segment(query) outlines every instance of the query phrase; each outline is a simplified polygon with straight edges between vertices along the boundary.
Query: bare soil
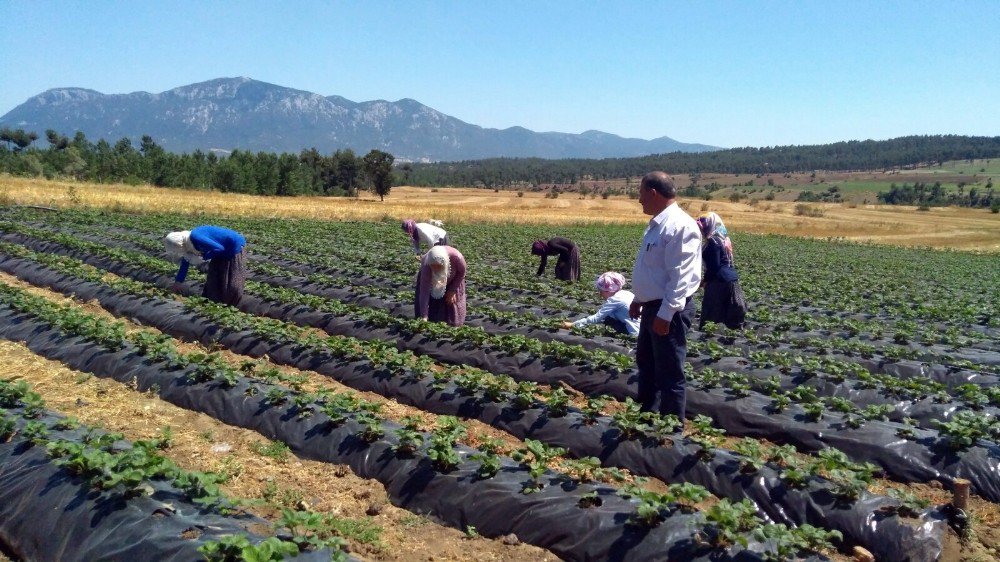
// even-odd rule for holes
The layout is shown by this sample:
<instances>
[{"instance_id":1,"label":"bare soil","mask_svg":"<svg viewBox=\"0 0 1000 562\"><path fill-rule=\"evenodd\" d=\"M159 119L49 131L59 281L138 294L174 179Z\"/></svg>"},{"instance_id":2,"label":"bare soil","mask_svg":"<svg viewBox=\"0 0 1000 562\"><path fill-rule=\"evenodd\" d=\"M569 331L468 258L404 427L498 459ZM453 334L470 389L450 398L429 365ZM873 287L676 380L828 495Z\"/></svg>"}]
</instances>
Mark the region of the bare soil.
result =
<instances>
[{"instance_id":1,"label":"bare soil","mask_svg":"<svg viewBox=\"0 0 1000 562\"><path fill-rule=\"evenodd\" d=\"M357 521L369 521L382 532L376 541L362 541L355 537L347 537L352 552L364 559L381 560L500 561L530 560L549 561L559 559L543 549L523 544L509 545L499 539L467 538L463 532L435 523L429 518L392 506L382 485L376 481L359 478L346 466L305 460L290 454L269 456L256 452L269 441L254 432L226 425L205 415L178 408L151 395L140 393L120 383L96 378L35 355L21 344L0 341L0 353L6 358L0 369L0 378L23 378L41 395L50 409L75 417L84 423L123 433L130 440L156 438L164 427L171 427L174 443L164 454L184 469L219 472L231 476L222 489L229 497L263 500L247 509L260 516L274 518L281 507L307 507L311 510Z\"/></svg>"}]
</instances>

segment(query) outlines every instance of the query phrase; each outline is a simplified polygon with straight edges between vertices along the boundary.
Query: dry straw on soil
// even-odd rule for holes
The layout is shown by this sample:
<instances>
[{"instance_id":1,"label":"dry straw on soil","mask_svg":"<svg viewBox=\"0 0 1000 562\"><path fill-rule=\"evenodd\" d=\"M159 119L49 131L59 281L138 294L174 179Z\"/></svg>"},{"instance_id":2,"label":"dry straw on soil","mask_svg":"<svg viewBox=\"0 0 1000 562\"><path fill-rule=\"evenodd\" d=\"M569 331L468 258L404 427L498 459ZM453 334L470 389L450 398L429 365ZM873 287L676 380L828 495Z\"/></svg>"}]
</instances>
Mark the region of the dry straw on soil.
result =
<instances>
[{"instance_id":1,"label":"dry straw on soil","mask_svg":"<svg viewBox=\"0 0 1000 562\"><path fill-rule=\"evenodd\" d=\"M433 188L395 187L384 202L365 192L358 198L304 197L283 198L117 184L106 185L18 178L0 175L0 203L61 207L82 206L119 210L220 214L252 217L305 218L333 220L364 220L399 219L411 216L455 222L510 224L642 224L647 221L636 200L621 197L585 198L567 192L554 199L535 193L459 188ZM917 213L913 207L873 205L809 204L804 209L791 202L757 201L752 204L683 199L679 202L694 216L711 210L721 214L732 231L865 241L902 246L919 246L1000 252L1000 216L981 209L939 208Z\"/></svg>"}]
</instances>

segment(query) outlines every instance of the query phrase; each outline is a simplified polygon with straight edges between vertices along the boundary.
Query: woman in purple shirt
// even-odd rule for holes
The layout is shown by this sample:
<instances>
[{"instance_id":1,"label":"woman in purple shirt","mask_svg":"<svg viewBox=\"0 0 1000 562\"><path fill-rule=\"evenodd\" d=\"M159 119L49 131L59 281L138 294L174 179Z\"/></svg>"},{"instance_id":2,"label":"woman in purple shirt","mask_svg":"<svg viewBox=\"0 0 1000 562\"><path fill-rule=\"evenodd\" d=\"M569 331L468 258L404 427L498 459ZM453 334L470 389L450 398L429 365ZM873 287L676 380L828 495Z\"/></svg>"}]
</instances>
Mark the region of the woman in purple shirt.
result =
<instances>
[{"instance_id":1,"label":"woman in purple shirt","mask_svg":"<svg viewBox=\"0 0 1000 562\"><path fill-rule=\"evenodd\" d=\"M209 262L207 277L204 286L202 296L210 300L233 306L239 303L243 294L246 277L245 247L246 241L242 234L233 230L218 226L204 225L188 231L170 232L164 239L165 249L170 256L180 261L180 268L175 278L174 289L178 290L180 285L185 279L190 263Z\"/></svg>"},{"instance_id":2,"label":"woman in purple shirt","mask_svg":"<svg viewBox=\"0 0 1000 562\"><path fill-rule=\"evenodd\" d=\"M444 322L455 327L463 325L466 315L466 302L465 285L466 263L462 254L452 246L433 246L424 257L417 279L415 291L415 318L436 322Z\"/></svg>"}]
</instances>

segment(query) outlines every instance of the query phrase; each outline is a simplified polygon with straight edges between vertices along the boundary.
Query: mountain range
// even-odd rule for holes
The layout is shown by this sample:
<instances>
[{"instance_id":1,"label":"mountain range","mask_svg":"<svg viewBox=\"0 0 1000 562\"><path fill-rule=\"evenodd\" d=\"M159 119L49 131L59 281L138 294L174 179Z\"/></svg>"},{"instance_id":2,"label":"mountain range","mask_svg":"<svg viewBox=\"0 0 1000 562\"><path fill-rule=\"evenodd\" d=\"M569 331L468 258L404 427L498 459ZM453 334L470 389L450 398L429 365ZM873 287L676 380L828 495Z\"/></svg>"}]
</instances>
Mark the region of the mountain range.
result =
<instances>
[{"instance_id":1,"label":"mountain range","mask_svg":"<svg viewBox=\"0 0 1000 562\"><path fill-rule=\"evenodd\" d=\"M92 142L103 138L112 144L125 136L135 143L146 134L166 149L177 152L236 149L275 152L294 152L313 147L324 153L347 147L362 155L374 148L394 154L398 160L421 161L447 161L502 157L581 158L629 157L674 152L718 151L717 147L679 142L666 136L650 140L628 138L593 130L578 134L532 131L519 126L505 129L485 128L459 120L413 100L354 102L339 96L325 96L241 77L221 78L156 93L105 94L84 88L57 88L35 95L0 118L0 127L19 128L41 134L48 129L70 136L81 130Z\"/></svg>"}]
</instances>

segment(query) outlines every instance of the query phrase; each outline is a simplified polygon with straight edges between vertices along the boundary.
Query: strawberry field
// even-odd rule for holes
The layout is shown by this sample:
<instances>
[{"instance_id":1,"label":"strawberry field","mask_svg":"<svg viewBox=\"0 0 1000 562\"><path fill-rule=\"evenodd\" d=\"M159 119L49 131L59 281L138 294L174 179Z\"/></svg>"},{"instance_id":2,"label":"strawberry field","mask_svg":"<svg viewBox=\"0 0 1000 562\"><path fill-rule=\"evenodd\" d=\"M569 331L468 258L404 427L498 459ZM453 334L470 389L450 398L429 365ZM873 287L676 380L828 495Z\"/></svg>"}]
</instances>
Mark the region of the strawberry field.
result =
<instances>
[{"instance_id":1,"label":"strawberry field","mask_svg":"<svg viewBox=\"0 0 1000 562\"><path fill-rule=\"evenodd\" d=\"M744 560L843 559L860 546L881 560L943 560L996 555L1000 494L1000 270L996 256L887 248L762 236L735 236L736 264L751 307L746 330L710 325L689 335L688 421L638 411L632 342L601 327L569 332L557 326L595 311L599 298L589 281L607 269L630 274L641 226L515 227L449 225L449 237L468 260L468 324L459 328L412 319L413 281L418 266L397 221L353 223L170 216L3 208L0 219L0 339L23 344L38 356L265 437L303 459L379 482L390 503L472 536L531 545L535 551L490 550L491 557L585 560ZM0 385L0 506L0 545L16 559L96 559L140 549L165 553L157 559L255 560L384 558L305 501L275 513L222 493L228 475L186 471L162 456L164 441L127 439L99 427L81 427L47 405L28 379L11 372ZM166 260L160 240L164 232L208 222L240 230L248 240L249 281L238 309L200 299L202 274L192 271L183 295L170 292L175 265ZM574 285L535 275L531 240L566 235L581 246L584 282ZM90 533L94 549L71 553L42 539L58 529L87 530L99 511L113 530L119 517L138 531L127 539ZM967 481L974 498L964 510L950 504L952 488ZM57 481L60 494L42 494L39 488ZM15 466L42 466L31 479ZM487 559L469 540L470 559ZM177 507L163 514L156 501Z\"/></svg>"}]
</instances>

